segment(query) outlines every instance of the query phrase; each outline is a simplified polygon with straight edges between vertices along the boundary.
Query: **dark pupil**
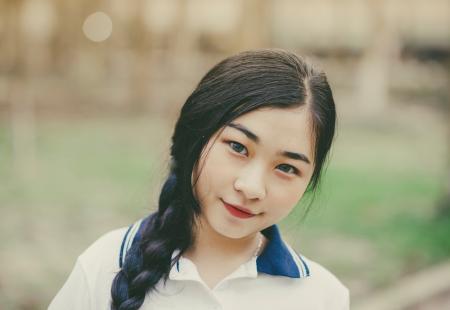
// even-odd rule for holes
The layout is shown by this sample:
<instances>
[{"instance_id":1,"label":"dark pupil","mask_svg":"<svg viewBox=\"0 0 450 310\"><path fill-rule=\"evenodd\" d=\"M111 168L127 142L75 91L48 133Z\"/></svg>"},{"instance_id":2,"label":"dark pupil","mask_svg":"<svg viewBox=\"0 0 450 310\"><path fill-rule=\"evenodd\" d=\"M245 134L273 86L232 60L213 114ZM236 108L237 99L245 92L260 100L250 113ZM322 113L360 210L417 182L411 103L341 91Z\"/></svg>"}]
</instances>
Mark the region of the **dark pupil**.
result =
<instances>
[{"instance_id":1,"label":"dark pupil","mask_svg":"<svg viewBox=\"0 0 450 310\"><path fill-rule=\"evenodd\" d=\"M233 143L233 144L235 151L239 152L239 153L244 149L243 146L237 143Z\"/></svg>"},{"instance_id":2,"label":"dark pupil","mask_svg":"<svg viewBox=\"0 0 450 310\"><path fill-rule=\"evenodd\" d=\"M289 171L290 167L286 165L280 165L280 167L283 167L287 169L281 169L284 170L285 172L288 171Z\"/></svg>"}]
</instances>

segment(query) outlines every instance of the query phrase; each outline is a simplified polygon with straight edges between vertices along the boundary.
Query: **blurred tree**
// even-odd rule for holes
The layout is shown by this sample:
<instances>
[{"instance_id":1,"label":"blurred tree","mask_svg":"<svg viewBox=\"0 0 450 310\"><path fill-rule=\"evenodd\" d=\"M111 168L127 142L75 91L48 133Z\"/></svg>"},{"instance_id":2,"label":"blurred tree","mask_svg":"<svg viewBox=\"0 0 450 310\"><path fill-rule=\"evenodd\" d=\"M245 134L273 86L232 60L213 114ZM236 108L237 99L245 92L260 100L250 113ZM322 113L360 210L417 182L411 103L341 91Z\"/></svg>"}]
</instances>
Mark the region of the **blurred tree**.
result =
<instances>
[{"instance_id":1,"label":"blurred tree","mask_svg":"<svg viewBox=\"0 0 450 310\"><path fill-rule=\"evenodd\" d=\"M395 26L387 16L386 11L386 0L381 1L377 0L371 0L366 2L372 15L371 22L372 27L371 37L361 59L357 80L358 88L356 102L360 103L363 112L370 114L381 112L389 101L389 80L390 68L393 61L397 60L400 52L399 45L399 39L395 30Z\"/></svg>"},{"instance_id":2,"label":"blurred tree","mask_svg":"<svg viewBox=\"0 0 450 310\"><path fill-rule=\"evenodd\" d=\"M239 49L249 49L261 47L265 47L269 42L269 35L270 19L268 19L267 8L267 0L248 0L242 2L243 8L241 18L241 26L237 29L240 29L240 39L238 43Z\"/></svg>"},{"instance_id":3,"label":"blurred tree","mask_svg":"<svg viewBox=\"0 0 450 310\"><path fill-rule=\"evenodd\" d=\"M48 0L31 0L26 2L16 3L15 9L17 14L14 26L17 31L14 41L19 43L23 59L16 58L16 61L21 61L23 66L20 74L16 74L16 78L12 81L10 89L11 115L11 125L13 153L13 161L14 172L21 178L28 178L34 176L36 169L35 144L35 106L36 94L39 87L36 85L45 74L51 63L49 44L49 40L53 34L54 26L54 8Z\"/></svg>"},{"instance_id":4,"label":"blurred tree","mask_svg":"<svg viewBox=\"0 0 450 310\"><path fill-rule=\"evenodd\" d=\"M446 173L446 181L444 193L438 201L437 206L437 216L439 217L441 216L450 217L450 77L448 77L447 82L448 83L447 92L448 92L445 109L446 109L447 119L446 126L447 124L447 137L446 141L447 147L446 153L447 159L446 164L447 162ZM447 72L450 72L450 60L447 60L447 65L448 69Z\"/></svg>"},{"instance_id":5,"label":"blurred tree","mask_svg":"<svg viewBox=\"0 0 450 310\"><path fill-rule=\"evenodd\" d=\"M9 100L11 104L10 117L11 125L14 173L19 177L27 179L34 176L36 172L35 139L35 103L40 81L46 76L46 72L52 63L49 42L54 32L55 18L54 6L47 0L32 0L25 2L20 1L15 3L9 2L9 12L14 18L8 22L16 32L12 41L7 43L15 43L14 49L20 57L11 58L15 61L12 66L14 78L10 81L9 94Z\"/></svg>"}]
</instances>

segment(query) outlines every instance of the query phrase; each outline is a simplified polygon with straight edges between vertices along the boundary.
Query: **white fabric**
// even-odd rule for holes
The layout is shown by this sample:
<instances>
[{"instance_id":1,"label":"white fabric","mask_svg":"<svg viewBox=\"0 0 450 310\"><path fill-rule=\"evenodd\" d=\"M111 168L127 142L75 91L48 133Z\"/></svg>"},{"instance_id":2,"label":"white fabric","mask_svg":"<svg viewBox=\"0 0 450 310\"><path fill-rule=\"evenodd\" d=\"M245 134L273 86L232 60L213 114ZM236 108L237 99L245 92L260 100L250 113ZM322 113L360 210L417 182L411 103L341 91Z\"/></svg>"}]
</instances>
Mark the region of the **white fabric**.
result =
<instances>
[{"instance_id":1,"label":"white fabric","mask_svg":"<svg viewBox=\"0 0 450 310\"><path fill-rule=\"evenodd\" d=\"M157 286L157 290L147 295L141 310L159 309L193 309L200 310L223 309L227 310L254 309L262 310L267 309L288 310L292 309L315 310L349 310L349 291L337 278L322 266L302 256L310 270L310 276L302 278L292 278L280 276L274 276L257 272L256 258L251 259L221 281L212 289L208 288L200 278L194 263L187 258L181 257L179 261L171 270L165 286L161 280ZM110 309L111 284L116 274L119 270L118 260L121 243L128 228L124 228L107 233L99 239L78 257L75 266L66 282L49 306L48 310L97 310Z\"/></svg>"}]
</instances>

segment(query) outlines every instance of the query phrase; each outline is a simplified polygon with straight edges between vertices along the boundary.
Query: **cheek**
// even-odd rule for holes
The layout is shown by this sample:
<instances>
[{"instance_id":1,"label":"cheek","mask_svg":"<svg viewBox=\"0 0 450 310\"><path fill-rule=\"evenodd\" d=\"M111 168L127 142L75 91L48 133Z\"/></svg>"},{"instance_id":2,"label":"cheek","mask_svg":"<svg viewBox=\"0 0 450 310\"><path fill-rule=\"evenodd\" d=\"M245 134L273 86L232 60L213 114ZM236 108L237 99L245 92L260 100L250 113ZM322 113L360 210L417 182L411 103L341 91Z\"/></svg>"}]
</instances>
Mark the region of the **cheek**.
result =
<instances>
[{"instance_id":1,"label":"cheek","mask_svg":"<svg viewBox=\"0 0 450 310\"><path fill-rule=\"evenodd\" d=\"M227 162L227 157L222 154L219 150L213 147L206 158L202 158L199 163L198 168L192 176L198 175L198 179L195 188L195 192L201 201L210 193L217 195L221 193L217 192L224 189L226 189L232 179L232 172L233 170L229 162Z\"/></svg>"},{"instance_id":2,"label":"cheek","mask_svg":"<svg viewBox=\"0 0 450 310\"><path fill-rule=\"evenodd\" d=\"M235 166L231 160L224 154L223 150L217 149L212 149L210 154L205 162L205 165L202 174L205 174L211 186L224 186L232 180L233 176L233 171L235 170Z\"/></svg>"},{"instance_id":3,"label":"cheek","mask_svg":"<svg viewBox=\"0 0 450 310\"><path fill-rule=\"evenodd\" d=\"M279 187L275 190L273 196L272 194L273 201L271 204L275 206L273 214L278 217L282 218L288 215L296 205L303 195L307 185L302 185L299 190L299 186L293 186L288 188L284 187Z\"/></svg>"}]
</instances>

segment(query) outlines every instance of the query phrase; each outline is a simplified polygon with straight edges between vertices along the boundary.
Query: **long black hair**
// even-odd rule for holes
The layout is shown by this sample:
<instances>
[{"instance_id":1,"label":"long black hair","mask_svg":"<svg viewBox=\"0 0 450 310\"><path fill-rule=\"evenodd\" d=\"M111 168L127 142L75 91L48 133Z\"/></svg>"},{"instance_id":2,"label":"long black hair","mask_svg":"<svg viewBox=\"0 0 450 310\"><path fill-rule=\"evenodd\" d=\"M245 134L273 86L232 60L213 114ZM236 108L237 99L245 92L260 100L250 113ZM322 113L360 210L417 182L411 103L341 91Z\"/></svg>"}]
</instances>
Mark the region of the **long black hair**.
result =
<instances>
[{"instance_id":1,"label":"long black hair","mask_svg":"<svg viewBox=\"0 0 450 310\"><path fill-rule=\"evenodd\" d=\"M325 74L300 57L293 53L278 49L260 49L240 53L225 59L214 66L202 79L182 107L172 138L170 171L161 191L158 208L147 220L140 240L130 250L120 271L114 279L111 290L112 298L111 310L126 310L139 309L143 303L147 293L155 289L155 285L162 279L167 280L171 268L178 258L193 244L195 220L201 212L199 204L194 196L192 174L204 147L212 136L237 117L254 110L266 107L287 109L306 105L311 113L314 148L314 170L306 191L315 191L318 185L322 169L334 137L336 112L332 93ZM172 258L172 254L176 249L180 250L179 254Z\"/></svg>"}]
</instances>

